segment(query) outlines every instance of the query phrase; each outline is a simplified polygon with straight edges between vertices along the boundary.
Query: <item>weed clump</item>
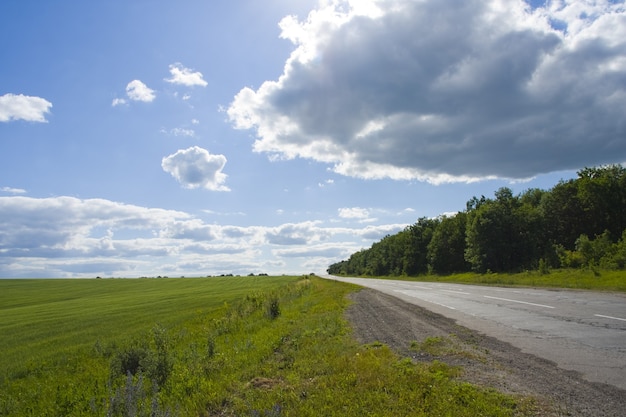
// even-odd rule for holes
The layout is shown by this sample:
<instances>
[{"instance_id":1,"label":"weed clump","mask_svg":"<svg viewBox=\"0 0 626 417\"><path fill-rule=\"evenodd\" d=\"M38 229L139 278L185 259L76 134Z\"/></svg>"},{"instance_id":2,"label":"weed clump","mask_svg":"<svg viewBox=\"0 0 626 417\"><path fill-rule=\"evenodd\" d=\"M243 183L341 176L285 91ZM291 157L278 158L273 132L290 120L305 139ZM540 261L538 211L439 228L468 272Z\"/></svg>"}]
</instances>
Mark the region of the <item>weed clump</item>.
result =
<instances>
[{"instance_id":1,"label":"weed clump","mask_svg":"<svg viewBox=\"0 0 626 417\"><path fill-rule=\"evenodd\" d=\"M172 361L170 357L168 338L165 329L158 325L153 328L152 335L153 348L144 343L133 341L127 347L118 349L114 354L111 363L111 377L113 380L126 375L136 376L141 373L160 386L165 384L172 368Z\"/></svg>"},{"instance_id":2,"label":"weed clump","mask_svg":"<svg viewBox=\"0 0 626 417\"><path fill-rule=\"evenodd\" d=\"M267 307L267 316L272 320L273 320L279 317L281 313L279 300L277 296L273 296L268 300Z\"/></svg>"},{"instance_id":3,"label":"weed clump","mask_svg":"<svg viewBox=\"0 0 626 417\"><path fill-rule=\"evenodd\" d=\"M159 388L155 385L146 385L143 375L140 373L136 377L129 373L127 376L124 384L116 389L110 388L110 394L102 410L107 417L170 417L175 415L170 409L164 408L159 404L157 393ZM92 411L96 412L100 411L97 407L93 406Z\"/></svg>"},{"instance_id":4,"label":"weed clump","mask_svg":"<svg viewBox=\"0 0 626 417\"><path fill-rule=\"evenodd\" d=\"M215 357L216 351L216 343L215 338L212 334L207 338L207 342L206 355L208 359L213 359L211 358Z\"/></svg>"},{"instance_id":5,"label":"weed clump","mask_svg":"<svg viewBox=\"0 0 626 417\"><path fill-rule=\"evenodd\" d=\"M111 363L111 375L113 379L122 376L129 375L133 376L138 374L144 367L144 364L149 354L147 349L143 346L132 345L125 348L122 348L114 353Z\"/></svg>"}]
</instances>

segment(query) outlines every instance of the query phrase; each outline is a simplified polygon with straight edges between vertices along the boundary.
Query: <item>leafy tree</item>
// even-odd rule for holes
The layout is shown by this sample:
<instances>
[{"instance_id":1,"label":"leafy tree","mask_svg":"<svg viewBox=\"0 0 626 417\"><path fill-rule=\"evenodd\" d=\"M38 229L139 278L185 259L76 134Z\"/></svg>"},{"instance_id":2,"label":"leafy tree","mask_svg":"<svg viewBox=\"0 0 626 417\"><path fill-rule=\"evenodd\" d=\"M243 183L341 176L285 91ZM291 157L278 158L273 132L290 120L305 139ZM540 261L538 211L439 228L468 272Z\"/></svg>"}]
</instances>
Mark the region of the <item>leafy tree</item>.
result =
<instances>
[{"instance_id":1,"label":"leafy tree","mask_svg":"<svg viewBox=\"0 0 626 417\"><path fill-rule=\"evenodd\" d=\"M578 172L579 177L576 182L578 189L578 197L584 210L583 221L581 232L590 236L601 235L606 229L615 238L619 237L626 227L626 168L618 165L596 168L586 168Z\"/></svg>"},{"instance_id":2,"label":"leafy tree","mask_svg":"<svg viewBox=\"0 0 626 417\"><path fill-rule=\"evenodd\" d=\"M578 172L578 178L557 184L552 190L546 193L542 199L541 205L548 239L554 244L559 244L568 250L574 250L577 240L581 234L592 236L600 235L607 229L614 238L619 237L626 228L626 168L619 165L611 165L606 167L584 168Z\"/></svg>"},{"instance_id":3,"label":"leafy tree","mask_svg":"<svg viewBox=\"0 0 626 417\"><path fill-rule=\"evenodd\" d=\"M331 265L327 268L327 272L328 274L337 275L347 275L348 268L349 262L346 260L342 260L342 261L335 263Z\"/></svg>"},{"instance_id":4,"label":"leafy tree","mask_svg":"<svg viewBox=\"0 0 626 417\"><path fill-rule=\"evenodd\" d=\"M403 273L410 276L414 276L427 273L429 269L428 254L428 247L435 231L439 225L439 220L435 219L429 219L424 217L419 219L417 223L411 226L404 231L408 233L408 245L403 254Z\"/></svg>"},{"instance_id":5,"label":"leafy tree","mask_svg":"<svg viewBox=\"0 0 626 417\"><path fill-rule=\"evenodd\" d=\"M584 214L584 210L578 196L578 189L575 180L571 180L566 182L560 181L550 192L545 194L541 200L540 207L544 221L546 237L552 244L561 245L567 250L573 250L575 245L576 240L581 233Z\"/></svg>"},{"instance_id":6,"label":"leafy tree","mask_svg":"<svg viewBox=\"0 0 626 417\"><path fill-rule=\"evenodd\" d=\"M470 268L464 257L467 214L463 212L459 212L455 216L442 218L438 226L434 231L428 247L428 263L431 271L438 274L450 274L450 273L467 271Z\"/></svg>"},{"instance_id":7,"label":"leafy tree","mask_svg":"<svg viewBox=\"0 0 626 417\"><path fill-rule=\"evenodd\" d=\"M617 269L621 270L626 269L626 230L624 230L620 240L612 246L611 250L604 254L599 264L604 268L611 269Z\"/></svg>"},{"instance_id":8,"label":"leafy tree","mask_svg":"<svg viewBox=\"0 0 626 417\"><path fill-rule=\"evenodd\" d=\"M513 211L518 202L513 196L511 189L502 187L495 194L497 200L488 200L470 213L467 231L467 245L464 258L471 264L473 270L478 272L495 271L493 272L510 270L513 259Z\"/></svg>"},{"instance_id":9,"label":"leafy tree","mask_svg":"<svg viewBox=\"0 0 626 417\"><path fill-rule=\"evenodd\" d=\"M349 275L361 275L365 274L365 263L367 250L362 250L357 252L350 257L348 261L348 266L345 272Z\"/></svg>"},{"instance_id":10,"label":"leafy tree","mask_svg":"<svg viewBox=\"0 0 626 417\"><path fill-rule=\"evenodd\" d=\"M577 268L581 267L584 263L584 259L580 253L574 250L569 250L560 244L555 247L557 255L559 259L560 266L566 268Z\"/></svg>"},{"instance_id":11,"label":"leafy tree","mask_svg":"<svg viewBox=\"0 0 626 417\"><path fill-rule=\"evenodd\" d=\"M469 218L466 232L467 242L465 258L471 265L473 270L480 272L485 272L489 270L496 272L514 271L537 267L540 258L545 249L542 243L542 218L538 207L532 205L541 197L535 198L529 194L524 198L514 196L509 188L502 187L495 194L496 200L487 200L476 209L468 214Z\"/></svg>"},{"instance_id":12,"label":"leafy tree","mask_svg":"<svg viewBox=\"0 0 626 417\"><path fill-rule=\"evenodd\" d=\"M519 198L520 204L514 213L517 244L515 250L517 254L519 266L521 268L538 268L541 260L543 260L544 268L549 265L554 266L558 266L558 260L554 246L549 240L546 232L545 221L541 208L541 204L546 192L538 189L530 189L521 194Z\"/></svg>"},{"instance_id":13,"label":"leafy tree","mask_svg":"<svg viewBox=\"0 0 626 417\"><path fill-rule=\"evenodd\" d=\"M611 258L615 248L611 241L609 232L607 230L602 234L597 236L592 240L589 239L587 235L582 234L576 242L576 250L582 257L584 266L596 266L600 264L600 260L604 257Z\"/></svg>"}]
</instances>

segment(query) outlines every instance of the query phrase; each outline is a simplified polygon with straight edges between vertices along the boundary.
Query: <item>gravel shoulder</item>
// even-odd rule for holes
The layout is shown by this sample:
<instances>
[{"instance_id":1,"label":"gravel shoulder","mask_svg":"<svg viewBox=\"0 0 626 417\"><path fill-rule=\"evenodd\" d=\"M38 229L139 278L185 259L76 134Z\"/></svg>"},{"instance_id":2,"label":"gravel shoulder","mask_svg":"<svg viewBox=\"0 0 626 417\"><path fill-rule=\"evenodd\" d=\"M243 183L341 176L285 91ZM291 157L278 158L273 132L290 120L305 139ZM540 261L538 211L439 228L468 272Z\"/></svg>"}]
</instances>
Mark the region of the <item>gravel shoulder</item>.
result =
<instances>
[{"instance_id":1,"label":"gravel shoulder","mask_svg":"<svg viewBox=\"0 0 626 417\"><path fill-rule=\"evenodd\" d=\"M578 373L561 369L551 362L523 352L509 344L458 325L453 320L372 289L363 289L350 295L352 303L345 313L357 340L364 344L378 342L384 343L402 356L410 357L415 361L430 361L437 360L463 369L462 379L475 384L516 395L530 396L536 399L537 416L583 416L587 417L624 416L626 408L626 392L610 385L590 382L583 379Z\"/></svg>"}]
</instances>

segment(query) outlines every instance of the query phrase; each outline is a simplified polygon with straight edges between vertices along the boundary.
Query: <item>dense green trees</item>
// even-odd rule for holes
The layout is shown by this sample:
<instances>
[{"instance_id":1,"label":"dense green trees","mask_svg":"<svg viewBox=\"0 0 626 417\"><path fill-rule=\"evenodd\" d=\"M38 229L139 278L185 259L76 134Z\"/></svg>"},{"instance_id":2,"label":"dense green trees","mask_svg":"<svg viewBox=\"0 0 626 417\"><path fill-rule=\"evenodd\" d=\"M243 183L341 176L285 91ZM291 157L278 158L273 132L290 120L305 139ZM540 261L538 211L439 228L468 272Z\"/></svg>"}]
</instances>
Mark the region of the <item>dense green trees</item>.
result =
<instances>
[{"instance_id":1,"label":"dense green trees","mask_svg":"<svg viewBox=\"0 0 626 417\"><path fill-rule=\"evenodd\" d=\"M428 272L427 248L432 238L433 233L440 221L421 217L415 225L409 226L402 231L394 235L388 235L378 242L374 243L370 249L362 250L353 254L348 261L342 261L332 266L333 273L348 275L352 274L377 276L386 275L418 275Z\"/></svg>"},{"instance_id":2,"label":"dense green trees","mask_svg":"<svg viewBox=\"0 0 626 417\"><path fill-rule=\"evenodd\" d=\"M468 219L466 233L466 241L465 258L473 270L478 272L495 271L512 271L535 268L545 252L545 239L543 221L539 207L542 194L540 190L530 190L518 197L513 196L512 191L507 188L502 188L495 193L496 200L486 200L467 214Z\"/></svg>"},{"instance_id":3,"label":"dense green trees","mask_svg":"<svg viewBox=\"0 0 626 417\"><path fill-rule=\"evenodd\" d=\"M562 181L549 191L530 189L516 197L508 187L496 190L494 199L473 197L466 205L466 210L453 216L434 219L421 218L413 225L394 235L388 235L369 249L359 251L346 260L329 266L328 273L350 275L418 275L430 272L441 274L469 271L486 272L514 272L536 268L598 266L605 268L622 269L626 268L626 168L618 165L595 168L586 168L578 172L578 178L567 181Z\"/></svg>"},{"instance_id":4,"label":"dense green trees","mask_svg":"<svg viewBox=\"0 0 626 417\"><path fill-rule=\"evenodd\" d=\"M468 269L468 263L465 259L465 242L467 215L462 212L452 217L443 217L438 225L433 232L431 240L427 247L427 252L428 264L432 272L439 274L446 274L465 271Z\"/></svg>"}]
</instances>

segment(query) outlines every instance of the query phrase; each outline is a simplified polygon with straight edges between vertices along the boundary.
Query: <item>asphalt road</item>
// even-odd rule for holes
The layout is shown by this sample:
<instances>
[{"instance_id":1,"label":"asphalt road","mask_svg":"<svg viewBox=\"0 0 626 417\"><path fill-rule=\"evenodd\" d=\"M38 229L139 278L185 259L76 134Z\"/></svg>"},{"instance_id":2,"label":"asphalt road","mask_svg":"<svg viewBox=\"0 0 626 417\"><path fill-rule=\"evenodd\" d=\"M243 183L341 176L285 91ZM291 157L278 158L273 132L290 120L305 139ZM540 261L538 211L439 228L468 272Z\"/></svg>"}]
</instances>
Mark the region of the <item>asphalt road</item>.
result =
<instances>
[{"instance_id":1,"label":"asphalt road","mask_svg":"<svg viewBox=\"0 0 626 417\"><path fill-rule=\"evenodd\" d=\"M326 275L324 277L375 289L456 320L458 324L512 344L523 351L554 362L561 368L579 372L589 381L607 383L626 390L626 295L585 291L492 287L452 284L338 277Z\"/></svg>"}]
</instances>

